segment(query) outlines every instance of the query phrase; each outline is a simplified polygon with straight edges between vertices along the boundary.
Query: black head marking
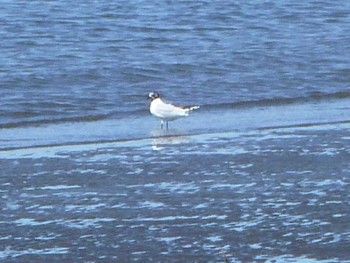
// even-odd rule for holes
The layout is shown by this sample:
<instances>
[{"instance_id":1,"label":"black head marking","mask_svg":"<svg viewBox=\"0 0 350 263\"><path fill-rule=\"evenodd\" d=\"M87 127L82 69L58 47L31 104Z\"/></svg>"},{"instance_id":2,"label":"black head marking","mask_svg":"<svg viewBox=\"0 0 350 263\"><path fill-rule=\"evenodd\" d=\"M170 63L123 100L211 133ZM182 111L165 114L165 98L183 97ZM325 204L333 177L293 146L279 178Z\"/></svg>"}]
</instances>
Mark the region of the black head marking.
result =
<instances>
[{"instance_id":1,"label":"black head marking","mask_svg":"<svg viewBox=\"0 0 350 263\"><path fill-rule=\"evenodd\" d=\"M152 100L159 98L161 96L156 92L150 92L148 96L148 98L150 98Z\"/></svg>"}]
</instances>

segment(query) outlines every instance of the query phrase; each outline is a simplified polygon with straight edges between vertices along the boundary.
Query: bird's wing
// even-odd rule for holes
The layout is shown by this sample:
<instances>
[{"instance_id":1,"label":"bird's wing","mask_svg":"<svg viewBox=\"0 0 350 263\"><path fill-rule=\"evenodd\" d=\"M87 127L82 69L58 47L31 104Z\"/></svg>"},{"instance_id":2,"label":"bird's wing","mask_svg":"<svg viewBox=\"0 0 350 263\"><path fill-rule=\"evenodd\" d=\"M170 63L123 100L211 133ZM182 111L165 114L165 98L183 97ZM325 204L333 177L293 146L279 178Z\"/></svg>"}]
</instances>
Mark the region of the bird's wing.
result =
<instances>
[{"instance_id":1,"label":"bird's wing","mask_svg":"<svg viewBox=\"0 0 350 263\"><path fill-rule=\"evenodd\" d=\"M167 104L162 102L162 103L157 104L157 105L155 108L155 112L158 116L166 119L170 119L188 115L188 111L185 110L181 108L175 106L171 104Z\"/></svg>"}]
</instances>

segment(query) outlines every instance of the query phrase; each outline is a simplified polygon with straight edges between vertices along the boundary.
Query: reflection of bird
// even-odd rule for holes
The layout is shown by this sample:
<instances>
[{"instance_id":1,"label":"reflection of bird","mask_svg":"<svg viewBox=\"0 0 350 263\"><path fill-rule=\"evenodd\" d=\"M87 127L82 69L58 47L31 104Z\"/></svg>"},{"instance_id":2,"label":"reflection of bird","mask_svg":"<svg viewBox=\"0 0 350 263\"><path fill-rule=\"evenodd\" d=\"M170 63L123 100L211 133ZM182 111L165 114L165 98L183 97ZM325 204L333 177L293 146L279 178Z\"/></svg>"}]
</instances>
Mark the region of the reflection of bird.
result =
<instances>
[{"instance_id":1,"label":"reflection of bird","mask_svg":"<svg viewBox=\"0 0 350 263\"><path fill-rule=\"evenodd\" d=\"M151 100L150 111L153 115L161 119L161 129L163 129L164 122L167 130L168 128L168 121L172 121L181 117L188 116L189 112L191 111L199 108L199 106L196 106L184 108L173 106L175 105L168 104L162 101L158 93L154 92L150 92L148 96Z\"/></svg>"},{"instance_id":2,"label":"reflection of bird","mask_svg":"<svg viewBox=\"0 0 350 263\"><path fill-rule=\"evenodd\" d=\"M171 136L164 136L164 132L160 130L155 130L151 132L152 138L152 149L158 151L163 150L167 148L167 146L172 145L181 144L185 144L190 142L190 138L185 136L177 135L176 134Z\"/></svg>"}]
</instances>

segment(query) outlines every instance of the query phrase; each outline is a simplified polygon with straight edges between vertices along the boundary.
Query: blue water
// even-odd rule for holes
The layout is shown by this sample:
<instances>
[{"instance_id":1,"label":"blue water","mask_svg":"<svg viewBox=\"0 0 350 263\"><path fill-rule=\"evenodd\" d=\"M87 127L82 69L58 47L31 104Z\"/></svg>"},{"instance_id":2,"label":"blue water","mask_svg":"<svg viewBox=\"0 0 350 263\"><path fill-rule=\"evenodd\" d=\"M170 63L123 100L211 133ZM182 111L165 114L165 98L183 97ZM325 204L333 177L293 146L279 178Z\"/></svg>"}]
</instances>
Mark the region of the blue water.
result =
<instances>
[{"instance_id":1,"label":"blue water","mask_svg":"<svg viewBox=\"0 0 350 263\"><path fill-rule=\"evenodd\" d=\"M138 1L0 1L0 260L6 262L333 262L350 262L350 226L349 222L350 160L350 1L191 1ZM200 109L188 117L171 123L168 131L160 130L159 121L150 114L147 96L150 91L157 91L169 101L179 105L201 105Z\"/></svg>"},{"instance_id":2,"label":"blue water","mask_svg":"<svg viewBox=\"0 0 350 263\"><path fill-rule=\"evenodd\" d=\"M1 11L0 46L1 110L0 123L4 124L31 121L73 118L85 118L93 116L104 118L118 113L146 111L148 106L145 96L149 91L156 90L172 101L185 105L190 104L210 105L282 98L311 97L316 94L333 94L344 91L349 97L350 39L350 4L346 1L336 2L330 1L298 3L293 1L276 1L272 2L256 1L163 1L95 1L63 1L4 1Z\"/></svg>"}]
</instances>

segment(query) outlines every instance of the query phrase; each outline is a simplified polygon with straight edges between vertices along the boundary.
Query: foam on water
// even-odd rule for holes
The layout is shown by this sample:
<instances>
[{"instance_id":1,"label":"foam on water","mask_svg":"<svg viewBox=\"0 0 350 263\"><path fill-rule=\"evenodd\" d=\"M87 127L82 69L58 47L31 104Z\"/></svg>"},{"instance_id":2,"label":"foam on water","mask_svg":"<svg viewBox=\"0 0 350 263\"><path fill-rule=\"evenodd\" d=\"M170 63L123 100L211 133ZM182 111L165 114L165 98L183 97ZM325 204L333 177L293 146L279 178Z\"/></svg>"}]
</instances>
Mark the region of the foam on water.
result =
<instances>
[{"instance_id":1,"label":"foam on water","mask_svg":"<svg viewBox=\"0 0 350 263\"><path fill-rule=\"evenodd\" d=\"M57 247L40 249L36 249L18 250L14 250L9 246L7 246L4 251L0 251L0 259L4 259L21 257L27 255L57 255L68 254L69 250L69 247Z\"/></svg>"}]
</instances>

